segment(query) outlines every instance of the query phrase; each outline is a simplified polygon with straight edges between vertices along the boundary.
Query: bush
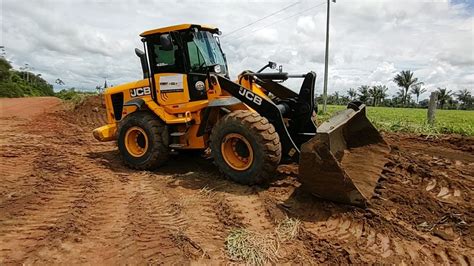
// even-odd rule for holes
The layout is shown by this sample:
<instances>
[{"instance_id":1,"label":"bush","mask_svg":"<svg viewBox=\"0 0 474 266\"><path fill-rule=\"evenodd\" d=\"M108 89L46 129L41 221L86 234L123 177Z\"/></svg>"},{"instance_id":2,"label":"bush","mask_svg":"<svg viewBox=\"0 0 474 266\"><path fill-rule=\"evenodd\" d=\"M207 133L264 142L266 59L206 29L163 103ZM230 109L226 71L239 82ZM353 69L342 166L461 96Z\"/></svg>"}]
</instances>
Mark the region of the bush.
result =
<instances>
[{"instance_id":1,"label":"bush","mask_svg":"<svg viewBox=\"0 0 474 266\"><path fill-rule=\"evenodd\" d=\"M3 82L5 83L0 83L0 97L7 97L9 98L22 97L24 96L24 92L22 88L18 84L9 82Z\"/></svg>"}]
</instances>

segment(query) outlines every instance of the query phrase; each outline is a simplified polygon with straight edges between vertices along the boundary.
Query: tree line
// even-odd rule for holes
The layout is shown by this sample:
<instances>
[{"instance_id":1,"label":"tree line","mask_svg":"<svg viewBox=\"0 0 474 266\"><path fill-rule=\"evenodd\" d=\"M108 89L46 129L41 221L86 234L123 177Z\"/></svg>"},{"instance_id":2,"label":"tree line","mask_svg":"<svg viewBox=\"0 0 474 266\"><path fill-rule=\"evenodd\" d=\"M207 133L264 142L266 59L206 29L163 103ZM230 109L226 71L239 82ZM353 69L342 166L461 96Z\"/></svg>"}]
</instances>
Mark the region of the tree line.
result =
<instances>
[{"instance_id":1,"label":"tree line","mask_svg":"<svg viewBox=\"0 0 474 266\"><path fill-rule=\"evenodd\" d=\"M35 74L26 70L17 70L13 69L9 61L7 61L4 57L0 57L0 97L13 97L36 96L54 96L53 86L41 77L41 74Z\"/></svg>"},{"instance_id":2,"label":"tree line","mask_svg":"<svg viewBox=\"0 0 474 266\"><path fill-rule=\"evenodd\" d=\"M362 85L357 88L350 88L344 95L336 91L327 97L327 103L335 105L345 105L354 100L360 101L368 105L375 106L400 107L416 107L427 108L429 100L427 99L419 101L420 96L428 91L423 87L424 83L418 80L410 70L404 70L399 73L393 78L393 82L400 88L395 95L390 97L387 92L389 88L385 85L378 85L374 86ZM438 108L445 109L459 109L474 110L474 97L469 89L465 88L454 92L446 88L437 88L438 98ZM317 97L318 104L323 102L321 97Z\"/></svg>"}]
</instances>

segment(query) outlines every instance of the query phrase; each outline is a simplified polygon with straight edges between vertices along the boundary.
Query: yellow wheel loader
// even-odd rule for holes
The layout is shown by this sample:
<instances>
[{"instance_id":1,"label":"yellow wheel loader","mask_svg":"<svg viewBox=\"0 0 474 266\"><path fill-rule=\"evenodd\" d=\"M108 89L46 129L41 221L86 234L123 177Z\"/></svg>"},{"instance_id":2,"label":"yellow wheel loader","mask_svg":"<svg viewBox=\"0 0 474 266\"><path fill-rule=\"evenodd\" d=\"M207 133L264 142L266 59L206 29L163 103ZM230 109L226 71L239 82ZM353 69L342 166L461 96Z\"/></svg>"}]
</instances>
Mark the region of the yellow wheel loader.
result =
<instances>
[{"instance_id":1,"label":"yellow wheel loader","mask_svg":"<svg viewBox=\"0 0 474 266\"><path fill-rule=\"evenodd\" d=\"M314 91L316 75L313 71L305 74L293 75L281 71L263 72L269 69L275 69L276 64L271 62L256 72L246 71L241 73L236 81L230 80L226 58L221 48L218 36L221 32L216 28L203 25L184 24L146 31L141 34L144 49L135 51L141 62L144 79L106 89L104 93L108 124L92 131L98 141L117 141L124 163L132 168L141 170L154 169L167 162L171 150L210 149L214 162L223 174L235 182L248 185L259 184L274 178L277 166L282 162L299 162L299 179L305 188L318 197L359 206L364 206L372 193L390 148L366 117L364 104L354 102L349 107L318 127L314 123L315 110ZM290 78L302 78L302 85L298 92L283 86L282 82Z\"/></svg>"}]
</instances>

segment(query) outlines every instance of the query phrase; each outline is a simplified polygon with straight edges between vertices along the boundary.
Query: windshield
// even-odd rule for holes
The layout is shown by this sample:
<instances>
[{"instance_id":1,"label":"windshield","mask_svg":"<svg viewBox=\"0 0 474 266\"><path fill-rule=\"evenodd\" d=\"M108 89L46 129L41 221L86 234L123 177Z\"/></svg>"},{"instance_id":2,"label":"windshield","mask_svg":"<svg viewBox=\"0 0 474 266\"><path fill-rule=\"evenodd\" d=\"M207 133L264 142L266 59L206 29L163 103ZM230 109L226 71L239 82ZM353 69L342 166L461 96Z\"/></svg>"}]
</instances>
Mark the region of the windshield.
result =
<instances>
[{"instance_id":1,"label":"windshield","mask_svg":"<svg viewBox=\"0 0 474 266\"><path fill-rule=\"evenodd\" d=\"M191 66L192 71L201 72L208 66L219 64L222 70L222 74L226 74L227 72L225 60L222 52L217 41L213 35L209 32L203 31L193 32L193 40L187 43Z\"/></svg>"}]
</instances>

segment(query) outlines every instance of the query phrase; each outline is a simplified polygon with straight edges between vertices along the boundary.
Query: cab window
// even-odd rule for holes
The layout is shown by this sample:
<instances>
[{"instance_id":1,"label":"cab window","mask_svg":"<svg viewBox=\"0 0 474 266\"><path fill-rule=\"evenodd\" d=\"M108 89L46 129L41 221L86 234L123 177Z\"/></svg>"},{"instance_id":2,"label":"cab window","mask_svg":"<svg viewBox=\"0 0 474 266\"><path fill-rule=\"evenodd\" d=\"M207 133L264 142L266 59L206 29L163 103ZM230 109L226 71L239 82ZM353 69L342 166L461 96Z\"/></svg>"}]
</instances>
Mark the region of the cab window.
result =
<instances>
[{"instance_id":1,"label":"cab window","mask_svg":"<svg viewBox=\"0 0 474 266\"><path fill-rule=\"evenodd\" d=\"M173 46L173 50L164 50L161 45L159 41L159 36L149 39L149 48L151 60L151 64L153 68L154 73L184 73L182 55L179 50L178 46L175 43Z\"/></svg>"},{"instance_id":2,"label":"cab window","mask_svg":"<svg viewBox=\"0 0 474 266\"><path fill-rule=\"evenodd\" d=\"M195 43L191 41L187 43L188 52L189 56L190 64L191 71L195 72L199 72L204 64L205 66L205 61Z\"/></svg>"}]
</instances>

